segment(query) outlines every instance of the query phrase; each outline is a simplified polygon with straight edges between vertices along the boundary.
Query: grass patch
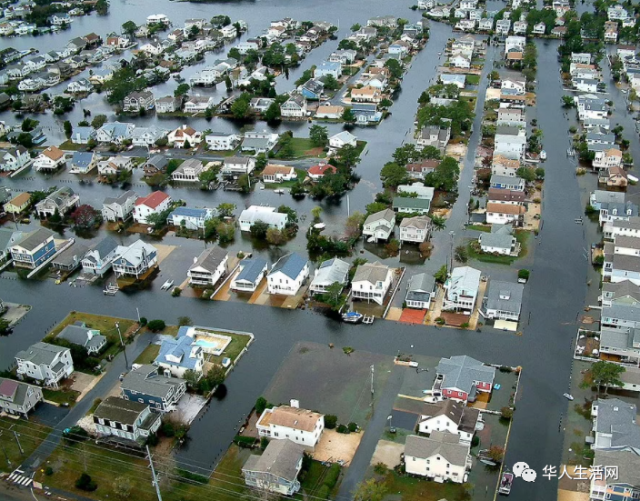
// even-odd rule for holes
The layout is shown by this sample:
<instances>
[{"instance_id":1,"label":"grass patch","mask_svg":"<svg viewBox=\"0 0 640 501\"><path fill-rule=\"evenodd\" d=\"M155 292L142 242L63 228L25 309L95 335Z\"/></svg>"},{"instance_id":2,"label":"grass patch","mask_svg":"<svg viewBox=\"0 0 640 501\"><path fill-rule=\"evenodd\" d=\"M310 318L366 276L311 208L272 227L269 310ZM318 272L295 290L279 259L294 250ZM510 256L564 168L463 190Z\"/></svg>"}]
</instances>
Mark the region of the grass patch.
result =
<instances>
[{"instance_id":1,"label":"grass patch","mask_svg":"<svg viewBox=\"0 0 640 501\"><path fill-rule=\"evenodd\" d=\"M444 498L452 500L459 499L466 499L461 496L464 490L462 484L446 483L441 484L434 482L426 482L418 478L406 476L400 476L393 472L389 472L385 478L388 493L399 494L399 499L406 501L438 501Z\"/></svg>"},{"instance_id":2,"label":"grass patch","mask_svg":"<svg viewBox=\"0 0 640 501\"><path fill-rule=\"evenodd\" d=\"M489 233L490 233L491 229L491 227L490 226L482 225L468 225L465 229Z\"/></svg>"},{"instance_id":3,"label":"grass patch","mask_svg":"<svg viewBox=\"0 0 640 501\"><path fill-rule=\"evenodd\" d=\"M509 265L518 259L525 257L527 255L528 249L527 243L529 236L529 232L522 230L516 230L515 233L516 240L520 243L521 247L520 253L517 257L501 255L486 254L475 250L471 241L468 245L467 248L470 258L483 262Z\"/></svg>"},{"instance_id":4,"label":"grass patch","mask_svg":"<svg viewBox=\"0 0 640 501\"><path fill-rule=\"evenodd\" d=\"M33 421L17 420L6 418L0 418L0 430L2 433L0 436L0 447L5 452L0 458L0 471L5 472L11 472L23 462L28 456L32 454L49 432L48 428ZM16 431L19 435L20 444L25 454L21 453L12 431ZM11 464L7 464L7 457Z\"/></svg>"},{"instance_id":5,"label":"grass patch","mask_svg":"<svg viewBox=\"0 0 640 501\"><path fill-rule=\"evenodd\" d=\"M330 498L334 498L337 491L338 481L340 474L340 468L336 463L330 467L324 466L320 461L312 460L308 470L301 474L300 480L301 484L301 492L295 497L298 499L312 499L315 497L326 499L325 495L329 494ZM332 467L334 470L330 471ZM335 479L335 485L333 482Z\"/></svg>"},{"instance_id":6,"label":"grass patch","mask_svg":"<svg viewBox=\"0 0 640 501\"><path fill-rule=\"evenodd\" d=\"M73 390L68 389L62 390L54 390L46 388L42 388L44 399L59 404L68 404L71 408L71 406L75 405L77 399L80 394L80 392Z\"/></svg>"},{"instance_id":7,"label":"grass patch","mask_svg":"<svg viewBox=\"0 0 640 501\"><path fill-rule=\"evenodd\" d=\"M87 148L87 145L76 144L71 141L72 140L67 140L58 146L61 150L74 151L78 151L83 150Z\"/></svg>"},{"instance_id":8,"label":"grass patch","mask_svg":"<svg viewBox=\"0 0 640 501\"><path fill-rule=\"evenodd\" d=\"M293 180L289 181L285 181L280 183L263 183L266 189L276 189L289 188L293 186L297 182L303 182L307 175L307 171L303 169L295 169L297 178Z\"/></svg>"},{"instance_id":9,"label":"grass patch","mask_svg":"<svg viewBox=\"0 0 640 501\"><path fill-rule=\"evenodd\" d=\"M152 364L156 357L158 356L161 345L151 344L135 359L134 364Z\"/></svg>"},{"instance_id":10,"label":"grass patch","mask_svg":"<svg viewBox=\"0 0 640 501\"><path fill-rule=\"evenodd\" d=\"M231 341L223 353L219 356L209 355L209 361L215 363L221 363L223 358L227 357L234 361L236 360L241 352L248 344L251 338L247 335L215 331L209 331L217 334L231 337Z\"/></svg>"},{"instance_id":11,"label":"grass patch","mask_svg":"<svg viewBox=\"0 0 640 501\"><path fill-rule=\"evenodd\" d=\"M478 75L473 74L470 74L466 75L466 84L468 85L472 85L477 86L480 82L480 76Z\"/></svg>"},{"instance_id":12,"label":"grass patch","mask_svg":"<svg viewBox=\"0 0 640 501\"><path fill-rule=\"evenodd\" d=\"M292 137L291 140L291 145L292 151L291 158L295 159L298 158L315 157L319 157L323 152L323 148L314 146L310 138L306 138Z\"/></svg>"}]
</instances>

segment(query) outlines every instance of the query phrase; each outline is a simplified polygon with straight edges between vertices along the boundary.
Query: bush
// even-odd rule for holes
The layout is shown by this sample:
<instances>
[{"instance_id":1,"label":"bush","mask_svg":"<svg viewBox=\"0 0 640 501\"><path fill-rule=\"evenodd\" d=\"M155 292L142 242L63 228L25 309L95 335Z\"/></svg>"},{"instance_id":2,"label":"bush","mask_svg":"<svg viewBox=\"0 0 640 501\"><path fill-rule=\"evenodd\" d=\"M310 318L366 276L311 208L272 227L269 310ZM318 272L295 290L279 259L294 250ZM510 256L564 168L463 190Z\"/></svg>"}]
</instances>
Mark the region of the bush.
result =
<instances>
[{"instance_id":1,"label":"bush","mask_svg":"<svg viewBox=\"0 0 640 501\"><path fill-rule=\"evenodd\" d=\"M156 319L156 320L149 321L147 325L148 329L153 332L159 332L165 329L166 325L164 321Z\"/></svg>"},{"instance_id":2,"label":"bush","mask_svg":"<svg viewBox=\"0 0 640 501\"><path fill-rule=\"evenodd\" d=\"M175 287L172 291L171 295L173 296L171 297L178 297L181 295L182 289L178 287Z\"/></svg>"},{"instance_id":3,"label":"bush","mask_svg":"<svg viewBox=\"0 0 640 501\"><path fill-rule=\"evenodd\" d=\"M199 484L207 484L209 481L208 477L190 472L190 471L182 469L178 469L177 471L180 476L186 479L190 480Z\"/></svg>"},{"instance_id":4,"label":"bush","mask_svg":"<svg viewBox=\"0 0 640 501\"><path fill-rule=\"evenodd\" d=\"M206 300L210 299L213 294L214 291L210 289L207 289L202 293L201 298Z\"/></svg>"},{"instance_id":5,"label":"bush","mask_svg":"<svg viewBox=\"0 0 640 501\"><path fill-rule=\"evenodd\" d=\"M337 425L337 416L333 415L325 415L325 428L328 429L335 429Z\"/></svg>"},{"instance_id":6,"label":"bush","mask_svg":"<svg viewBox=\"0 0 640 501\"><path fill-rule=\"evenodd\" d=\"M262 415L267 406L267 400L263 397L261 396L256 400L255 409L258 416ZM326 425L326 420L325 422L325 427Z\"/></svg>"},{"instance_id":7,"label":"bush","mask_svg":"<svg viewBox=\"0 0 640 501\"><path fill-rule=\"evenodd\" d=\"M523 269L522 269L518 271L518 278L528 280L530 275L530 274L529 270Z\"/></svg>"},{"instance_id":8,"label":"bush","mask_svg":"<svg viewBox=\"0 0 640 501\"><path fill-rule=\"evenodd\" d=\"M143 327L147 325L148 321L146 317L141 317L139 322L140 326L142 326Z\"/></svg>"},{"instance_id":9,"label":"bush","mask_svg":"<svg viewBox=\"0 0 640 501\"><path fill-rule=\"evenodd\" d=\"M45 474L46 476L50 476L53 475L54 472L52 468L53 467L47 466L45 470Z\"/></svg>"},{"instance_id":10,"label":"bush","mask_svg":"<svg viewBox=\"0 0 640 501\"><path fill-rule=\"evenodd\" d=\"M348 425L348 431L352 433L357 431L358 427L358 425L354 422L350 422Z\"/></svg>"},{"instance_id":11,"label":"bush","mask_svg":"<svg viewBox=\"0 0 640 501\"><path fill-rule=\"evenodd\" d=\"M159 439L156 433L153 433L149 435L147 439L146 444L150 446L155 446L159 443Z\"/></svg>"},{"instance_id":12,"label":"bush","mask_svg":"<svg viewBox=\"0 0 640 501\"><path fill-rule=\"evenodd\" d=\"M82 473L80 477L76 480L75 484L76 488L89 492L95 491L97 488L97 483L93 482L90 476L86 473Z\"/></svg>"},{"instance_id":13,"label":"bush","mask_svg":"<svg viewBox=\"0 0 640 501\"><path fill-rule=\"evenodd\" d=\"M339 426L338 424L336 431L339 433L344 434L348 434L349 430L346 425L341 424Z\"/></svg>"},{"instance_id":14,"label":"bush","mask_svg":"<svg viewBox=\"0 0 640 501\"><path fill-rule=\"evenodd\" d=\"M252 437L236 435L238 436L234 437L233 442L241 448L252 448L256 441L256 439Z\"/></svg>"},{"instance_id":15,"label":"bush","mask_svg":"<svg viewBox=\"0 0 640 501\"><path fill-rule=\"evenodd\" d=\"M474 435L471 443L472 447L476 447L480 444L480 440L478 436L476 435Z\"/></svg>"},{"instance_id":16,"label":"bush","mask_svg":"<svg viewBox=\"0 0 640 501\"><path fill-rule=\"evenodd\" d=\"M267 447L269 443L269 440L265 437L261 437L260 442L260 447L263 452Z\"/></svg>"},{"instance_id":17,"label":"bush","mask_svg":"<svg viewBox=\"0 0 640 501\"><path fill-rule=\"evenodd\" d=\"M505 406L501 410L501 419L509 421L512 419L513 415L513 409Z\"/></svg>"},{"instance_id":18,"label":"bush","mask_svg":"<svg viewBox=\"0 0 640 501\"><path fill-rule=\"evenodd\" d=\"M166 437L170 438L175 436L175 430L174 425L170 422L166 422L162 424L162 432Z\"/></svg>"}]
</instances>

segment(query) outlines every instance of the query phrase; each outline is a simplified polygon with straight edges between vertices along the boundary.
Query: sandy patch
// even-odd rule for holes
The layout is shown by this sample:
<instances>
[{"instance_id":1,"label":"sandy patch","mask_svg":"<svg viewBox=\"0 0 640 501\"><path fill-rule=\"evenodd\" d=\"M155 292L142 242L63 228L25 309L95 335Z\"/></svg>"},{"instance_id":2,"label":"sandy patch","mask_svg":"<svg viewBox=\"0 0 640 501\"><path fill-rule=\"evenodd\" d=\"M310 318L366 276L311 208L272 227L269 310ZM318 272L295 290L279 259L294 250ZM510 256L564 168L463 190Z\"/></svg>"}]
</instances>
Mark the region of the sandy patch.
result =
<instances>
[{"instance_id":1,"label":"sandy patch","mask_svg":"<svg viewBox=\"0 0 640 501\"><path fill-rule=\"evenodd\" d=\"M558 491L558 501L589 501L589 493L585 493L565 490L560 488Z\"/></svg>"},{"instance_id":2,"label":"sandy patch","mask_svg":"<svg viewBox=\"0 0 640 501\"><path fill-rule=\"evenodd\" d=\"M399 321L401 317L403 312L402 308L395 307L391 307L389 310L385 319L395 321Z\"/></svg>"},{"instance_id":3,"label":"sandy patch","mask_svg":"<svg viewBox=\"0 0 640 501\"><path fill-rule=\"evenodd\" d=\"M491 87L487 89L485 99L488 100L496 100L500 98L501 90L502 89L492 88Z\"/></svg>"},{"instance_id":4,"label":"sandy patch","mask_svg":"<svg viewBox=\"0 0 640 501\"><path fill-rule=\"evenodd\" d=\"M177 248L177 246L168 245L160 244L155 244L154 247L156 247L158 255L158 263L161 264L163 260L167 258L173 250Z\"/></svg>"},{"instance_id":5,"label":"sandy patch","mask_svg":"<svg viewBox=\"0 0 640 501\"><path fill-rule=\"evenodd\" d=\"M84 416L77 421L77 425L79 426L91 434L96 435L97 433L93 419L93 414L89 414Z\"/></svg>"},{"instance_id":6,"label":"sandy patch","mask_svg":"<svg viewBox=\"0 0 640 501\"><path fill-rule=\"evenodd\" d=\"M71 374L70 378L72 381L70 388L75 391L80 392L80 396L77 399L78 402L97 382L100 378L83 373L79 372L75 372Z\"/></svg>"},{"instance_id":7,"label":"sandy patch","mask_svg":"<svg viewBox=\"0 0 640 501\"><path fill-rule=\"evenodd\" d=\"M400 463L400 457L404 450L404 445L384 440L380 440L377 445L370 464L375 465L382 462L387 468L392 469Z\"/></svg>"},{"instance_id":8,"label":"sandy patch","mask_svg":"<svg viewBox=\"0 0 640 501\"><path fill-rule=\"evenodd\" d=\"M319 461L325 461L336 462L340 460L344 461L347 466L353 458L362 438L363 433L340 434L333 430L325 430L319 442L312 453L312 457Z\"/></svg>"},{"instance_id":9,"label":"sandy patch","mask_svg":"<svg viewBox=\"0 0 640 501\"><path fill-rule=\"evenodd\" d=\"M446 155L451 156L457 159L458 161L465 156L466 156L468 148L466 144L462 143L458 143L456 144L451 144L447 145L446 150ZM462 172L465 163L461 163L460 168Z\"/></svg>"}]
</instances>

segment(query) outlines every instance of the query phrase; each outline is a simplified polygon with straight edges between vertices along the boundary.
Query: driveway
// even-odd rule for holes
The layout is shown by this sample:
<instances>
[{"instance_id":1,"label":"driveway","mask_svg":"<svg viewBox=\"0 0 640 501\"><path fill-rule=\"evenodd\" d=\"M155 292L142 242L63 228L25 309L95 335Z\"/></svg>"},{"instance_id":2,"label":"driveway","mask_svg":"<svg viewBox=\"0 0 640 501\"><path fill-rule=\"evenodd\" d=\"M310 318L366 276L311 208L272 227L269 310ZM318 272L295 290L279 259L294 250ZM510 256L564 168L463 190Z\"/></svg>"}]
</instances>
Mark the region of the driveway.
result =
<instances>
[{"instance_id":1,"label":"driveway","mask_svg":"<svg viewBox=\"0 0 640 501\"><path fill-rule=\"evenodd\" d=\"M404 445L402 444L384 440L380 440L377 445L370 464L374 466L379 463L383 463L388 469L394 469L400 462L401 455L404 451Z\"/></svg>"},{"instance_id":2,"label":"driveway","mask_svg":"<svg viewBox=\"0 0 640 501\"><path fill-rule=\"evenodd\" d=\"M325 461L336 462L340 460L344 461L346 467L350 464L359 446L363 436L363 432L357 433L341 434L334 430L325 430L320 440L312 454L313 458L319 461Z\"/></svg>"}]
</instances>

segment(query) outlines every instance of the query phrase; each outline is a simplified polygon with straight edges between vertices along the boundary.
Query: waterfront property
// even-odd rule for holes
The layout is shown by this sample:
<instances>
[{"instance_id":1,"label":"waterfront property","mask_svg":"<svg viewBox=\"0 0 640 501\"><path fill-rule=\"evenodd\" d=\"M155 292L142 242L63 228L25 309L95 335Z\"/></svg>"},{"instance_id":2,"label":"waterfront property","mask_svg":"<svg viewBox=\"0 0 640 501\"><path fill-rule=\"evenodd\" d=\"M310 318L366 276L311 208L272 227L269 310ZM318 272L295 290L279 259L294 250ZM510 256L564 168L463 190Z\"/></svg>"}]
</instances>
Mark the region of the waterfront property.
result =
<instances>
[{"instance_id":1,"label":"waterfront property","mask_svg":"<svg viewBox=\"0 0 640 501\"><path fill-rule=\"evenodd\" d=\"M125 221L129 219L133 213L136 200L138 199L138 195L133 190L128 190L116 197L108 197L103 200L102 215L103 219L110 222Z\"/></svg>"},{"instance_id":2,"label":"waterfront property","mask_svg":"<svg viewBox=\"0 0 640 501\"><path fill-rule=\"evenodd\" d=\"M228 257L228 252L219 247L215 246L204 250L199 257L195 259L193 264L189 269L187 273L189 280L189 284L193 286L215 286L222 276L227 273Z\"/></svg>"},{"instance_id":3,"label":"waterfront property","mask_svg":"<svg viewBox=\"0 0 640 501\"><path fill-rule=\"evenodd\" d=\"M36 171L45 171L50 173L64 166L65 162L65 153L56 146L51 146L43 150L34 161L34 167Z\"/></svg>"},{"instance_id":4,"label":"waterfront property","mask_svg":"<svg viewBox=\"0 0 640 501\"><path fill-rule=\"evenodd\" d=\"M107 236L99 242L87 252L81 262L82 270L83 274L100 277L104 276L111 268L114 260L118 257L118 251L119 247L116 241L111 237Z\"/></svg>"},{"instance_id":5,"label":"waterfront property","mask_svg":"<svg viewBox=\"0 0 640 501\"><path fill-rule=\"evenodd\" d=\"M55 254L56 248L52 231L42 227L34 231L25 235L18 243L11 247L11 255L15 266L34 269L43 263Z\"/></svg>"},{"instance_id":6,"label":"waterfront property","mask_svg":"<svg viewBox=\"0 0 640 501\"><path fill-rule=\"evenodd\" d=\"M187 230L196 231L204 229L207 222L213 218L216 213L215 209L203 208L199 209L184 207L185 206L174 209L167 218L167 224L174 226L178 228L183 228Z\"/></svg>"},{"instance_id":7,"label":"waterfront property","mask_svg":"<svg viewBox=\"0 0 640 501\"><path fill-rule=\"evenodd\" d=\"M407 473L426 477L440 483L444 482L465 483L467 476L467 471L471 469L472 461L469 453L470 445L461 443L457 434L440 431L433 431L428 438L414 435L407 436L404 452L405 466Z\"/></svg>"},{"instance_id":8,"label":"waterfront property","mask_svg":"<svg viewBox=\"0 0 640 501\"><path fill-rule=\"evenodd\" d=\"M268 289L269 294L286 295L295 296L309 276L309 262L294 252L282 257L274 264L267 277Z\"/></svg>"},{"instance_id":9,"label":"waterfront property","mask_svg":"<svg viewBox=\"0 0 640 501\"><path fill-rule=\"evenodd\" d=\"M186 381L183 379L164 374L160 374L157 367L153 365L140 365L134 367L130 372L126 374L120 385L122 398L150 406L154 410L161 412L169 412L175 410L180 399L186 393L187 385Z\"/></svg>"},{"instance_id":10,"label":"waterfront property","mask_svg":"<svg viewBox=\"0 0 640 501\"><path fill-rule=\"evenodd\" d=\"M168 209L172 199L165 193L160 191L156 191L145 197L140 197L135 201L133 215L134 220L139 223L146 224L148 223L147 218L153 214L158 214Z\"/></svg>"},{"instance_id":11,"label":"waterfront property","mask_svg":"<svg viewBox=\"0 0 640 501\"><path fill-rule=\"evenodd\" d=\"M35 408L38 403L43 400L43 393L40 387L22 382L0 377L0 411L4 412L11 415L21 415L28 419L28 413Z\"/></svg>"},{"instance_id":12,"label":"waterfront property","mask_svg":"<svg viewBox=\"0 0 640 501\"><path fill-rule=\"evenodd\" d=\"M315 270L315 275L310 285L309 290L311 294L322 294L326 292L332 284L337 283L343 287L348 283L349 267L350 269L349 263L335 257L325 261Z\"/></svg>"},{"instance_id":13,"label":"waterfront property","mask_svg":"<svg viewBox=\"0 0 640 501\"><path fill-rule=\"evenodd\" d=\"M256 426L260 436L278 440L288 440L294 443L308 447L314 447L319 441L324 429L324 416L319 413L299 408L297 400L292 400L290 406L279 406L264 410L258 421Z\"/></svg>"},{"instance_id":14,"label":"waterfront property","mask_svg":"<svg viewBox=\"0 0 640 501\"><path fill-rule=\"evenodd\" d=\"M484 310L483 314L486 318L498 320L518 321L521 313L524 288L523 284L507 282L503 281L491 280L488 287L486 296L483 301Z\"/></svg>"},{"instance_id":15,"label":"waterfront property","mask_svg":"<svg viewBox=\"0 0 640 501\"><path fill-rule=\"evenodd\" d=\"M42 342L37 342L25 350L18 352L15 356L18 377L32 379L40 382L45 386L57 388L60 381L70 375L74 371L74 367L70 349L63 347Z\"/></svg>"},{"instance_id":16,"label":"waterfront property","mask_svg":"<svg viewBox=\"0 0 640 501\"><path fill-rule=\"evenodd\" d=\"M405 299L406 305L409 308L424 309L429 310L432 299L435 297L436 291L436 285L434 277L426 273L420 273L410 278Z\"/></svg>"},{"instance_id":17,"label":"waterfront property","mask_svg":"<svg viewBox=\"0 0 640 501\"><path fill-rule=\"evenodd\" d=\"M396 216L394 211L390 209L385 209L385 210L369 215L366 219L363 226L363 234L365 237L369 237L368 241L377 242L381 240L385 241L388 240L393 232L395 225Z\"/></svg>"},{"instance_id":18,"label":"waterfront property","mask_svg":"<svg viewBox=\"0 0 640 501\"><path fill-rule=\"evenodd\" d=\"M99 404L93 414L93 422L99 437L103 440L125 445L130 441L140 445L144 444L149 436L157 432L161 424L161 414L152 411L149 405L120 398L113 396L109 396Z\"/></svg>"},{"instance_id":19,"label":"waterfront property","mask_svg":"<svg viewBox=\"0 0 640 501\"><path fill-rule=\"evenodd\" d=\"M430 434L435 431L452 433L458 435L460 443L471 444L480 417L480 413L479 409L468 407L463 403L448 399L434 404L425 403L421 411L420 417L418 421L418 432L426 434Z\"/></svg>"},{"instance_id":20,"label":"waterfront property","mask_svg":"<svg viewBox=\"0 0 640 501\"><path fill-rule=\"evenodd\" d=\"M137 240L132 244L128 246L119 246L117 250L118 257L113 262L112 266L117 278L132 277L139 280L142 277L149 271L157 266L158 259L157 254L157 249L151 245L141 240Z\"/></svg>"},{"instance_id":21,"label":"waterfront property","mask_svg":"<svg viewBox=\"0 0 640 501\"><path fill-rule=\"evenodd\" d=\"M361 300L372 301L380 305L383 304L387 293L391 286L393 275L391 268L379 262L373 263L365 263L358 266L352 282L352 298Z\"/></svg>"},{"instance_id":22,"label":"waterfront property","mask_svg":"<svg viewBox=\"0 0 640 501\"><path fill-rule=\"evenodd\" d=\"M82 322L76 322L76 323L65 326L62 331L58 334L57 338L63 339L72 344L78 345L85 349L88 355L98 354L107 345L107 339L105 336L101 335L99 330L89 328Z\"/></svg>"},{"instance_id":23,"label":"waterfront property","mask_svg":"<svg viewBox=\"0 0 640 501\"><path fill-rule=\"evenodd\" d=\"M400 242L406 242L421 243L426 241L429 237L431 229L431 219L427 216L416 216L403 219L400 224Z\"/></svg>"},{"instance_id":24,"label":"waterfront property","mask_svg":"<svg viewBox=\"0 0 640 501\"><path fill-rule=\"evenodd\" d=\"M276 212L276 208L263 206L250 206L250 207L242 211L238 219L238 224L241 231L249 232L254 224L259 221L267 224L271 227L280 230L285 228L287 221L287 215L282 213Z\"/></svg>"},{"instance_id":25,"label":"waterfront property","mask_svg":"<svg viewBox=\"0 0 640 501\"><path fill-rule=\"evenodd\" d=\"M79 205L79 197L71 188L64 186L46 197L40 202L36 204L36 212L40 218L46 218L52 216L57 213L61 216L63 216L74 209Z\"/></svg>"},{"instance_id":26,"label":"waterfront property","mask_svg":"<svg viewBox=\"0 0 640 501\"><path fill-rule=\"evenodd\" d=\"M475 402L479 392L491 393L495 376L495 368L488 366L473 358L465 355L466 356L453 356L449 358L441 358L436 370L436 378L433 386L434 391L441 391L444 397L461 402Z\"/></svg>"},{"instance_id":27,"label":"waterfront property","mask_svg":"<svg viewBox=\"0 0 640 501\"><path fill-rule=\"evenodd\" d=\"M159 353L154 362L154 364L173 376L179 378L183 378L186 371L191 371L202 377L204 364L204 351L201 345L195 344L194 335L194 328L190 327L180 327L176 339L163 339Z\"/></svg>"},{"instance_id":28,"label":"waterfront property","mask_svg":"<svg viewBox=\"0 0 640 501\"><path fill-rule=\"evenodd\" d=\"M454 268L444 285L445 291L445 296L443 306L443 310L463 311L471 314L475 308L475 304L479 290L481 273L480 270L467 266Z\"/></svg>"},{"instance_id":29,"label":"waterfront property","mask_svg":"<svg viewBox=\"0 0 640 501\"><path fill-rule=\"evenodd\" d=\"M247 486L287 496L295 494L301 488L297 478L302 467L304 452L304 447L286 440L271 440L261 455L251 455L242 468L242 473Z\"/></svg>"},{"instance_id":30,"label":"waterfront property","mask_svg":"<svg viewBox=\"0 0 640 501\"><path fill-rule=\"evenodd\" d=\"M231 280L230 289L239 292L254 292L266 274L268 269L268 265L267 261L259 257L254 257L254 258L242 260L239 265L239 273Z\"/></svg>"}]
</instances>

